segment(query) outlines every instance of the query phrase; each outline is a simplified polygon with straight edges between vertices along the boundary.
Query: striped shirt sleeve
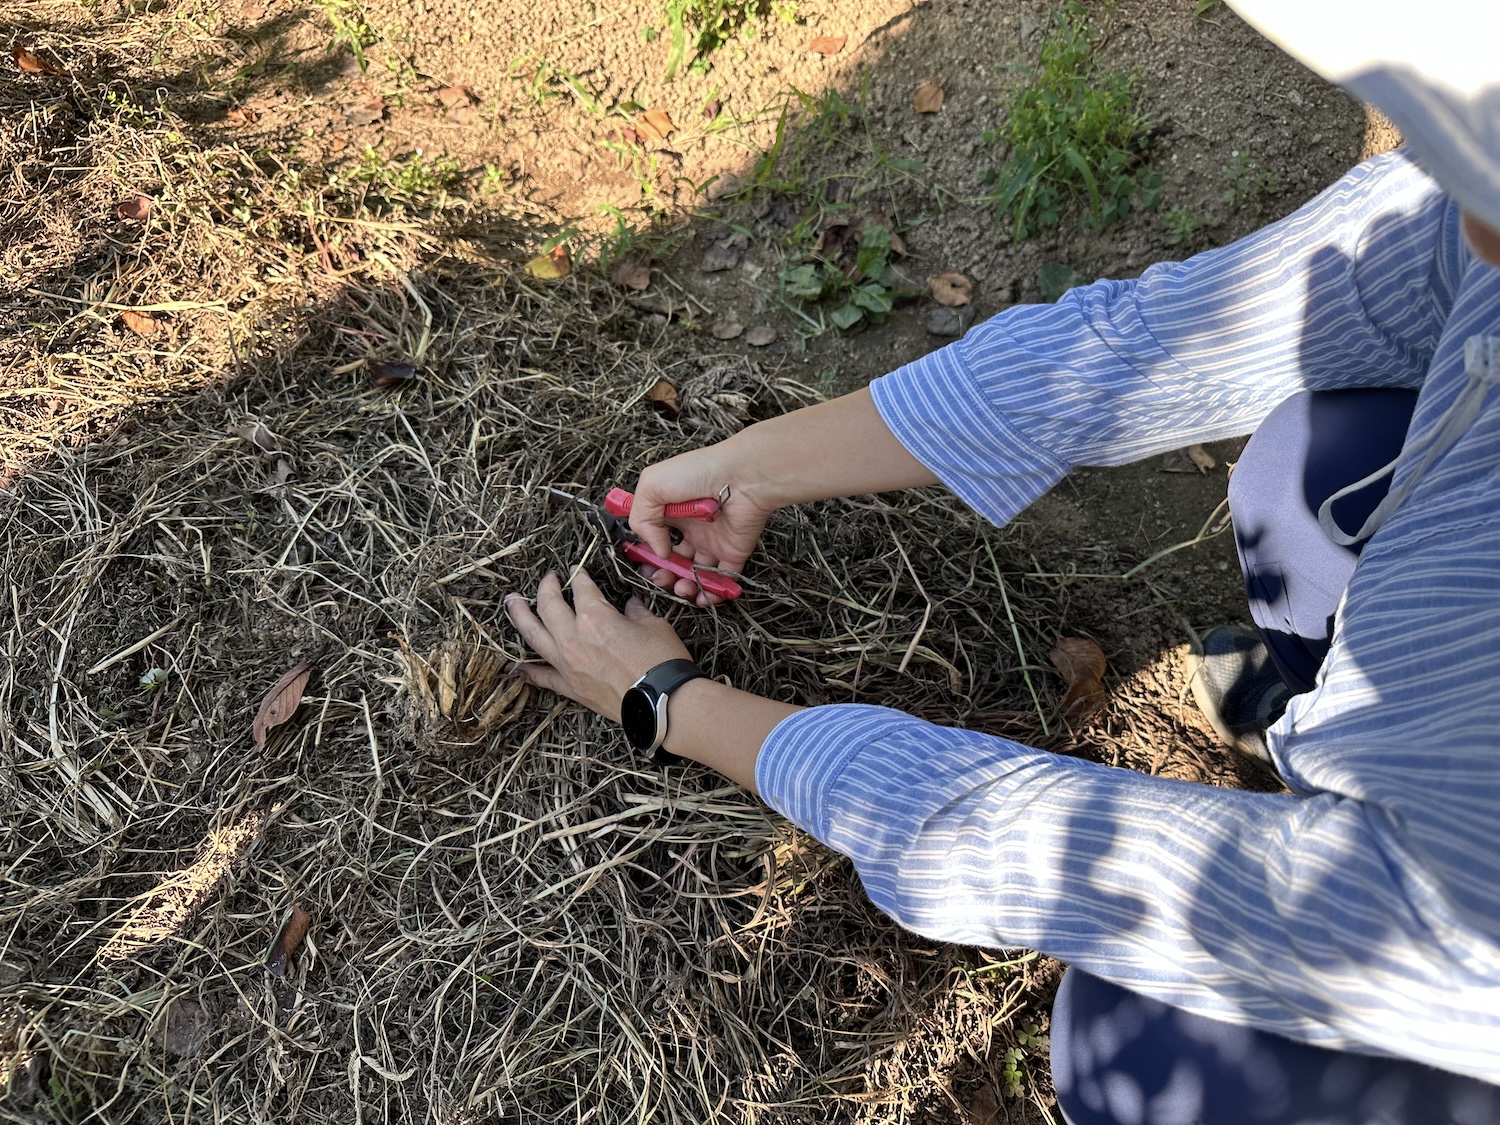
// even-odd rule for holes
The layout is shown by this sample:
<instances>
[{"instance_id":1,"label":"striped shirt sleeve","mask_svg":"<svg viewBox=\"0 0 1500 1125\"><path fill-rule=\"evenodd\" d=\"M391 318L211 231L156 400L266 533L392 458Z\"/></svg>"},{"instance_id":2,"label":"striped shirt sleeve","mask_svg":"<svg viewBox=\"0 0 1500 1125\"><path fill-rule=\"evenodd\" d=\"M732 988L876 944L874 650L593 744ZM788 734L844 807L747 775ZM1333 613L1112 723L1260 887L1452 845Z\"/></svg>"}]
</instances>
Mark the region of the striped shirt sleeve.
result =
<instances>
[{"instance_id":1,"label":"striped shirt sleeve","mask_svg":"<svg viewBox=\"0 0 1500 1125\"><path fill-rule=\"evenodd\" d=\"M1399 828L1381 807L1331 793L1300 796L1219 789L1096 765L971 731L941 727L881 707L846 705L805 709L778 724L762 748L756 775L763 797L805 830L852 858L871 900L904 926L930 937L987 947L1029 946L1177 1007L1325 1046L1417 1057L1492 1081L1500 1077L1494 1013L1500 1010L1500 968L1485 956L1455 957L1414 904Z\"/></svg>"},{"instance_id":2,"label":"striped shirt sleeve","mask_svg":"<svg viewBox=\"0 0 1500 1125\"><path fill-rule=\"evenodd\" d=\"M1431 180L1399 152L1363 164L1297 212L1243 240L1181 262L1155 265L1137 280L1100 282L1068 292L1056 305L1015 306L971 330L964 338L871 383L876 406L896 437L955 493L994 522L1004 524L1077 465L1119 465L1183 445L1250 433L1276 404L1299 390L1365 386L1420 386L1458 283L1449 266L1457 239L1457 211Z\"/></svg>"}]
</instances>

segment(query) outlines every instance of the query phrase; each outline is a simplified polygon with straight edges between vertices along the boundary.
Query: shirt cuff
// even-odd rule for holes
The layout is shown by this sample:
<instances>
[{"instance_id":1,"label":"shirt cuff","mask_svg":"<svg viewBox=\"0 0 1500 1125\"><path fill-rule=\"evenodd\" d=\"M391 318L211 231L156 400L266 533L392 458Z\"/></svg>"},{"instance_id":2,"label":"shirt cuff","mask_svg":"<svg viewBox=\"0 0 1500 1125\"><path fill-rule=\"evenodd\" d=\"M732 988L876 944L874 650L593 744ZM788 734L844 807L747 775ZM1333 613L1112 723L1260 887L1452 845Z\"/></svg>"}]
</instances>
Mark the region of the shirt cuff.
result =
<instances>
[{"instance_id":1,"label":"shirt cuff","mask_svg":"<svg viewBox=\"0 0 1500 1125\"><path fill-rule=\"evenodd\" d=\"M906 449L967 504L998 526L1005 524L1064 477L1072 466L1032 442L988 402L965 362L960 340L903 366L869 384L875 404L885 424Z\"/></svg>"},{"instance_id":2,"label":"shirt cuff","mask_svg":"<svg viewBox=\"0 0 1500 1125\"><path fill-rule=\"evenodd\" d=\"M825 796L832 790L851 759L884 729L909 717L898 711L869 705L848 704L818 706L801 710L780 721L763 742L756 764L756 783L762 799L793 823L820 839L827 840Z\"/></svg>"}]
</instances>

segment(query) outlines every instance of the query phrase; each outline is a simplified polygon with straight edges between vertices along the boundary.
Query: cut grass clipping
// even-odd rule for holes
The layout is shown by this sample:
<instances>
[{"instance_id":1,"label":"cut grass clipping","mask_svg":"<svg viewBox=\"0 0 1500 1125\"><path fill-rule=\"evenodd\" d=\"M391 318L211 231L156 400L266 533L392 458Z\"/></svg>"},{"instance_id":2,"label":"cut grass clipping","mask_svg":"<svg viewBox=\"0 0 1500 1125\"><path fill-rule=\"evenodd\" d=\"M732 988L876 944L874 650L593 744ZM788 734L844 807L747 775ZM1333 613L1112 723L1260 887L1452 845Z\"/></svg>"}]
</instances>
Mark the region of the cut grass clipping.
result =
<instances>
[{"instance_id":1,"label":"cut grass clipping","mask_svg":"<svg viewBox=\"0 0 1500 1125\"><path fill-rule=\"evenodd\" d=\"M1073 2L1054 14L1054 27L1041 44L1038 63L1011 98L1004 123L989 137L1006 145L1008 157L994 177L997 221L1010 218L1016 239L1058 224L1067 208L1081 204L1087 208L1083 225L1102 229L1129 214L1131 197L1139 195L1141 206L1153 210L1159 203L1160 176L1143 164L1149 135L1147 118L1138 107L1137 79L1121 73L1098 73L1093 65L1098 36L1083 5Z\"/></svg>"}]
</instances>

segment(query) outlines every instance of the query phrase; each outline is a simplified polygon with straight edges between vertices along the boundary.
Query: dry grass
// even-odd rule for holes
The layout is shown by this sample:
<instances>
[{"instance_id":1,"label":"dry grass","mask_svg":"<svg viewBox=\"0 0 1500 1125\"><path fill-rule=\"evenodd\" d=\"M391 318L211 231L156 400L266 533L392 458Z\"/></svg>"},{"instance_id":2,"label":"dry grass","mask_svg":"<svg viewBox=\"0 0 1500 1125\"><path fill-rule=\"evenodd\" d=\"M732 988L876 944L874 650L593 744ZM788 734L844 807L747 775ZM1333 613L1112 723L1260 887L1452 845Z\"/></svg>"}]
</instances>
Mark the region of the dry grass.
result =
<instances>
[{"instance_id":1,"label":"dry grass","mask_svg":"<svg viewBox=\"0 0 1500 1125\"><path fill-rule=\"evenodd\" d=\"M438 215L377 214L304 169L185 124L167 99L149 109L127 75L164 40L135 25L128 43L104 25L49 30L72 64L114 52L122 78L11 82L0 88L0 162L10 166L0 327L6 381L0 392L0 810L0 1118L19 1121L969 1121L1044 1119L1048 1080L1032 1046L1023 1061L1024 1097L994 1101L1020 1020L1042 1022L1056 966L1040 958L939 946L903 933L869 906L846 864L705 770L643 766L604 722L551 698L536 698L483 740L464 746L406 683L408 659L447 643L517 657L499 599L583 558L619 598L641 585L552 488L593 499L653 461L815 396L738 358L673 351L604 287L579 277L547 290L508 269L491 245L501 219L458 204ZM777 517L743 602L710 614L658 600L706 667L748 689L808 703L864 699L1154 769L1153 746L1207 744L1179 715L1122 684L1116 707L1076 741L1055 715L1062 688L1042 658L1081 588L941 494L817 505ZM258 751L249 730L264 691L301 658L319 670L298 716ZM285 979L266 973L267 947L293 904L315 920ZM367 355L410 358L421 377L396 391L371 387L360 364ZM682 418L658 415L643 396L662 377L682 391ZM158 200L148 225L118 220L113 205L136 191ZM124 309L159 314L160 330L140 337L119 322Z\"/></svg>"}]
</instances>

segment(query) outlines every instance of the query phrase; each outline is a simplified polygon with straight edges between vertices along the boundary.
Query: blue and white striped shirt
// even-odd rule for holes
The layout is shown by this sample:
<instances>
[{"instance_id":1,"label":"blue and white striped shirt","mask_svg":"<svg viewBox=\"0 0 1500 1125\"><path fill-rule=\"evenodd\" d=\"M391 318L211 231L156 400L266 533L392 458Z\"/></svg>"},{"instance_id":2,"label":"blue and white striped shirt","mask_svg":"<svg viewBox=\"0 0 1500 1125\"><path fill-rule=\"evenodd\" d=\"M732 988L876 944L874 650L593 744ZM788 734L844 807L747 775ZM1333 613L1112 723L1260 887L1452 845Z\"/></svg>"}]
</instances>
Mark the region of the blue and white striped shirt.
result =
<instances>
[{"instance_id":1,"label":"blue and white striped shirt","mask_svg":"<svg viewBox=\"0 0 1500 1125\"><path fill-rule=\"evenodd\" d=\"M784 720L765 741L756 767L760 791L776 809L853 860L871 899L905 926L932 937L987 946L1029 945L1136 991L1194 1012L1325 1046L1403 1056L1500 1084L1500 444L1500 394L1491 389L1471 427L1433 463L1365 549L1336 620L1333 645L1314 691L1296 698L1267 741L1290 795L1217 789L1101 766L870 706L819 706ZM1500 332L1500 270L1480 262L1462 241L1457 207L1401 153L1366 162L1289 218L1227 248L1070 292L1056 305L1013 308L872 385L878 410L902 443L964 500L997 524L1009 520L1076 465L1117 465L1186 444L1250 433L1283 398L1305 389L1384 386L1422 389L1395 484L1408 477L1431 431L1465 384L1464 340Z\"/></svg>"}]
</instances>

